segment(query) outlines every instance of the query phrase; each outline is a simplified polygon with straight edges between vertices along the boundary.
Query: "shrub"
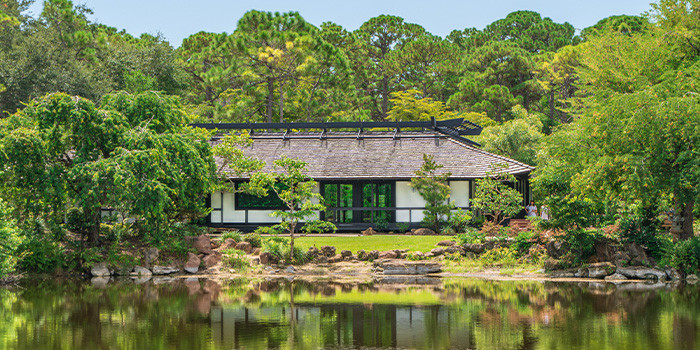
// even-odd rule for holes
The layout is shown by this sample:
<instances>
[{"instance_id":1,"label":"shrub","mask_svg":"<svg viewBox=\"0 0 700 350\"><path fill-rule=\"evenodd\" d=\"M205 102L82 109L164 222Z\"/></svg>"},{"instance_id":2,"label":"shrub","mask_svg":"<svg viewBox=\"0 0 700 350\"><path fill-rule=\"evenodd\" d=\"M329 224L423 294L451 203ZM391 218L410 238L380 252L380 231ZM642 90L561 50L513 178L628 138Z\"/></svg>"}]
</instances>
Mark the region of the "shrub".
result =
<instances>
[{"instance_id":1,"label":"shrub","mask_svg":"<svg viewBox=\"0 0 700 350\"><path fill-rule=\"evenodd\" d=\"M237 230L232 230L234 231L228 231L224 232L221 236L222 241L226 241L225 240L230 238L237 242L242 242L243 240L241 232Z\"/></svg>"},{"instance_id":2,"label":"shrub","mask_svg":"<svg viewBox=\"0 0 700 350\"><path fill-rule=\"evenodd\" d=\"M17 229L9 226L7 222L0 223L0 279L13 272L17 263L17 254L15 251L16 247L21 244L22 240Z\"/></svg>"},{"instance_id":3,"label":"shrub","mask_svg":"<svg viewBox=\"0 0 700 350\"><path fill-rule=\"evenodd\" d=\"M276 235L281 233L285 231L281 226L277 225L273 226L261 226L257 228L254 232L256 234Z\"/></svg>"},{"instance_id":4,"label":"shrub","mask_svg":"<svg viewBox=\"0 0 700 350\"><path fill-rule=\"evenodd\" d=\"M700 272L700 237L694 237L684 241L680 241L675 244L670 251L670 265L679 270L687 274L696 274Z\"/></svg>"},{"instance_id":5,"label":"shrub","mask_svg":"<svg viewBox=\"0 0 700 350\"><path fill-rule=\"evenodd\" d=\"M245 253L241 251L233 249L228 249L223 252L224 254L222 258L222 263L224 267L236 269L242 269L244 270L250 268L250 261L245 257Z\"/></svg>"},{"instance_id":6,"label":"shrub","mask_svg":"<svg viewBox=\"0 0 700 350\"><path fill-rule=\"evenodd\" d=\"M471 228L466 230L466 232L462 234L458 234L456 237L458 242L462 245L469 244L477 244L485 242L485 235L484 233L473 228Z\"/></svg>"},{"instance_id":7,"label":"shrub","mask_svg":"<svg viewBox=\"0 0 700 350\"><path fill-rule=\"evenodd\" d=\"M483 225L486 221L486 217L482 215L478 216L471 221L470 226L479 229L481 229Z\"/></svg>"},{"instance_id":8,"label":"shrub","mask_svg":"<svg viewBox=\"0 0 700 350\"><path fill-rule=\"evenodd\" d=\"M462 260L463 258L464 257L460 254L456 252L455 253L451 253L447 254L444 255L444 259L448 261L453 261L458 262Z\"/></svg>"},{"instance_id":9,"label":"shrub","mask_svg":"<svg viewBox=\"0 0 700 350\"><path fill-rule=\"evenodd\" d=\"M301 229L302 232L309 233L318 233L331 232L336 233L337 228L334 224L328 221L320 220L313 220L306 223Z\"/></svg>"},{"instance_id":10,"label":"shrub","mask_svg":"<svg viewBox=\"0 0 700 350\"><path fill-rule=\"evenodd\" d=\"M496 223L492 221L485 221L482 226L480 232L484 233L487 236L497 236L503 227L497 223Z\"/></svg>"},{"instance_id":11,"label":"shrub","mask_svg":"<svg viewBox=\"0 0 700 350\"><path fill-rule=\"evenodd\" d=\"M452 212L448 220L448 226L458 233L465 232L468 226L472 220L472 213L469 211L463 211L461 208L456 211Z\"/></svg>"},{"instance_id":12,"label":"shrub","mask_svg":"<svg viewBox=\"0 0 700 350\"><path fill-rule=\"evenodd\" d=\"M400 233L402 234L408 231L410 226L410 224L405 222L400 222L396 224L397 226L398 233Z\"/></svg>"},{"instance_id":13,"label":"shrub","mask_svg":"<svg viewBox=\"0 0 700 350\"><path fill-rule=\"evenodd\" d=\"M517 259L515 251L509 248L503 247L497 247L499 248L492 249L482 254L479 259L483 264L488 265L515 266Z\"/></svg>"},{"instance_id":14,"label":"shrub","mask_svg":"<svg viewBox=\"0 0 700 350\"><path fill-rule=\"evenodd\" d=\"M405 255L405 259L409 261L414 261L425 260L426 258L423 254L419 254L419 252L409 252Z\"/></svg>"},{"instance_id":15,"label":"shrub","mask_svg":"<svg viewBox=\"0 0 700 350\"><path fill-rule=\"evenodd\" d=\"M672 248L673 244L669 235L659 233L661 225L660 219L654 217L654 213L647 209L640 215L634 215L625 217L620 220L619 225L621 232L621 237L623 241L636 243L645 248L654 259L659 260Z\"/></svg>"},{"instance_id":16,"label":"shrub","mask_svg":"<svg viewBox=\"0 0 700 350\"><path fill-rule=\"evenodd\" d=\"M248 234L244 237L244 241L250 243L253 248L258 248L262 246L262 238L260 234L256 231L256 232Z\"/></svg>"},{"instance_id":17,"label":"shrub","mask_svg":"<svg viewBox=\"0 0 700 350\"><path fill-rule=\"evenodd\" d=\"M278 261L282 261L284 256L284 248L288 245L288 241L286 238L273 236L275 237L270 237L264 240L262 246L262 252L267 252L274 256Z\"/></svg>"},{"instance_id":18,"label":"shrub","mask_svg":"<svg viewBox=\"0 0 700 350\"><path fill-rule=\"evenodd\" d=\"M520 231L517 235L512 246L511 247L521 255L528 251L535 243L535 239L538 235L531 231Z\"/></svg>"},{"instance_id":19,"label":"shrub","mask_svg":"<svg viewBox=\"0 0 700 350\"><path fill-rule=\"evenodd\" d=\"M25 271L36 272L49 272L53 271L57 268L63 266L63 262L65 257L63 248L56 242L48 239L32 236L23 242L18 247L17 251L20 258L18 262L18 266Z\"/></svg>"},{"instance_id":20,"label":"shrub","mask_svg":"<svg viewBox=\"0 0 700 350\"><path fill-rule=\"evenodd\" d=\"M286 259L286 263L290 264L299 265L307 263L311 260L307 253L303 251L299 246L295 246L292 256L292 260ZM285 245L284 247L283 256L288 259L290 255L290 249L289 245Z\"/></svg>"},{"instance_id":21,"label":"shrub","mask_svg":"<svg viewBox=\"0 0 700 350\"><path fill-rule=\"evenodd\" d=\"M595 253L594 244L598 241L603 240L604 236L602 230L591 230L575 229L573 230L567 231L564 238L570 245L569 253L571 254L571 262L575 265L579 265L585 262Z\"/></svg>"}]
</instances>

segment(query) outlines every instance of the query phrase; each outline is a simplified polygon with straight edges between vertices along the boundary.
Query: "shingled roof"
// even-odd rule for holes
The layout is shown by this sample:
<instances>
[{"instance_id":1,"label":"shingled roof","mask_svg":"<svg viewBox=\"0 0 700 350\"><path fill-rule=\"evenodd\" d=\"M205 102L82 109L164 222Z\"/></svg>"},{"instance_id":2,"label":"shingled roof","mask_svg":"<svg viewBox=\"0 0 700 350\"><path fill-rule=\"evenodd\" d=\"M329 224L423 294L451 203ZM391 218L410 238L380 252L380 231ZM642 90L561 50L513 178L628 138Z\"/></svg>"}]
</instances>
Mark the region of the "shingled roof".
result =
<instances>
[{"instance_id":1,"label":"shingled roof","mask_svg":"<svg viewBox=\"0 0 700 350\"><path fill-rule=\"evenodd\" d=\"M528 165L484 151L456 137L452 137L430 130L419 132L367 132L360 137L356 134L343 132L286 134L278 133L253 134L253 145L244 149L245 154L265 161L266 165L264 171L274 171L273 161L284 155L307 162L308 175L316 180L347 179L410 179L423 164L423 153L433 155L436 162L444 166L441 171L452 173L451 179L470 179L484 177L492 165L503 164L507 166L502 171L515 175L528 175L534 168Z\"/></svg>"}]
</instances>

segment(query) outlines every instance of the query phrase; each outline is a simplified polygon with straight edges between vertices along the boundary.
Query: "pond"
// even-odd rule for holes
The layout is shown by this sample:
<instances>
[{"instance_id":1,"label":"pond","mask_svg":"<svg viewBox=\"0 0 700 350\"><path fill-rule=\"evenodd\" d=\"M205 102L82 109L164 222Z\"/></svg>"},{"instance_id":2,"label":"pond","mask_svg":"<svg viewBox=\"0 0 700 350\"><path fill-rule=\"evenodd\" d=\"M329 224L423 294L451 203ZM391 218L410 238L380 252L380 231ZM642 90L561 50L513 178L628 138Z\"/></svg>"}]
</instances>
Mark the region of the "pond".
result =
<instances>
[{"instance_id":1,"label":"pond","mask_svg":"<svg viewBox=\"0 0 700 350\"><path fill-rule=\"evenodd\" d=\"M358 283L277 279L235 279L220 281L201 279L160 279L136 282L128 281L27 280L14 287L0 289L0 349L253 349L282 348L291 349L345 348L484 349L700 349L700 287L690 285L575 283L532 281L493 281L477 279L436 279L388 280Z\"/></svg>"}]
</instances>

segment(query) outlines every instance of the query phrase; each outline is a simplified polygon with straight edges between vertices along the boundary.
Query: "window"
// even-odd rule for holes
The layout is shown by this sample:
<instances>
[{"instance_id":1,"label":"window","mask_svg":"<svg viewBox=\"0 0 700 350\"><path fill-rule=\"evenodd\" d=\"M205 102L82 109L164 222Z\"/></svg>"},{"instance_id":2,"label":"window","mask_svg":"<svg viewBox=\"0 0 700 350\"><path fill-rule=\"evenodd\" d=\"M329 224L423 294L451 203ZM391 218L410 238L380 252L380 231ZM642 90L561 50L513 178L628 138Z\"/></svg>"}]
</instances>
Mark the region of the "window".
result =
<instances>
[{"instance_id":1,"label":"window","mask_svg":"<svg viewBox=\"0 0 700 350\"><path fill-rule=\"evenodd\" d=\"M235 193L235 206L236 210L270 210L287 209L286 205L278 198L274 191L270 190L267 196L261 197L239 192ZM238 183L236 185L236 190L242 184Z\"/></svg>"}]
</instances>

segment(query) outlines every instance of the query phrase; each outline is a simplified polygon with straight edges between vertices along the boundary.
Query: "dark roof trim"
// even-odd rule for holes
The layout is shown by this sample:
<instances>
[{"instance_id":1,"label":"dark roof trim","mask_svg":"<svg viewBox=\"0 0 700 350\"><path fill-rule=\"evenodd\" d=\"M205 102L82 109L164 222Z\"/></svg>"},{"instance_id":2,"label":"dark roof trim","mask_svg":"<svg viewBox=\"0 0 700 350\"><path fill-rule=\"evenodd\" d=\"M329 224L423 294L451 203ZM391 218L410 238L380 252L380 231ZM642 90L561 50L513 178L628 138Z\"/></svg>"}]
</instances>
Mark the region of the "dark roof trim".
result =
<instances>
[{"instance_id":1,"label":"dark roof trim","mask_svg":"<svg viewBox=\"0 0 700 350\"><path fill-rule=\"evenodd\" d=\"M325 138L327 129L359 129L357 138L363 138L362 132L364 129L381 128L396 128L395 138L399 133L402 128L420 128L431 129L443 134L451 137L458 141L472 145L480 146L479 144L461 136L472 135L478 135L482 132L482 127L478 125L460 118L447 120L437 120L432 118L428 121L414 121L352 122L320 122L276 123L202 123L190 124L190 126L213 130L285 130L284 139L295 129L322 129L323 132L320 137Z\"/></svg>"}]
</instances>

